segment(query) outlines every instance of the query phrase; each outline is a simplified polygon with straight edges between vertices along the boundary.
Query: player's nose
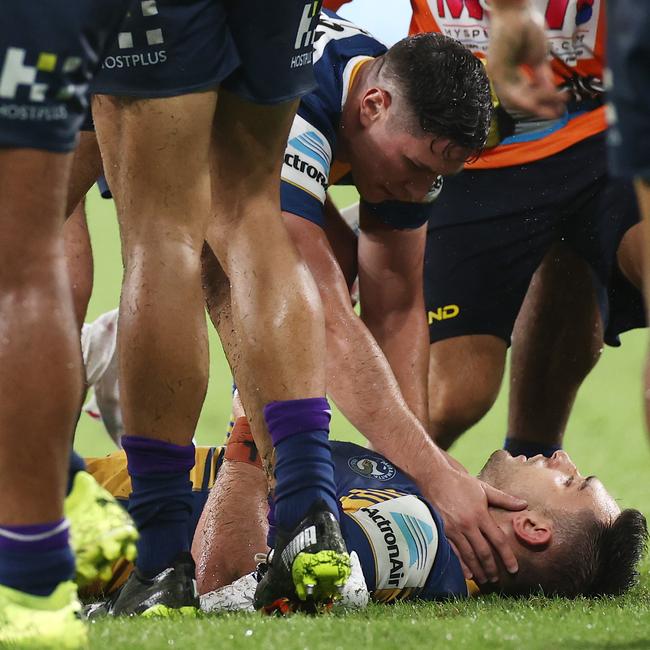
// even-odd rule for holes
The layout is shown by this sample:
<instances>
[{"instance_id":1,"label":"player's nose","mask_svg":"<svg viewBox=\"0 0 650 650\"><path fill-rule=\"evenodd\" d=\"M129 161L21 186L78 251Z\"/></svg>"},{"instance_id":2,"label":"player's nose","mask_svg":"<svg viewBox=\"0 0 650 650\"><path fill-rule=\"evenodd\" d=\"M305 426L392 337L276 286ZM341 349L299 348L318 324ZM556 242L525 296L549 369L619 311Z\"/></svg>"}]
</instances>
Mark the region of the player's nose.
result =
<instances>
[{"instance_id":1,"label":"player's nose","mask_svg":"<svg viewBox=\"0 0 650 650\"><path fill-rule=\"evenodd\" d=\"M549 465L555 468L565 468L576 472L576 467L572 460L566 452L562 450L558 450L550 457L549 461Z\"/></svg>"}]
</instances>

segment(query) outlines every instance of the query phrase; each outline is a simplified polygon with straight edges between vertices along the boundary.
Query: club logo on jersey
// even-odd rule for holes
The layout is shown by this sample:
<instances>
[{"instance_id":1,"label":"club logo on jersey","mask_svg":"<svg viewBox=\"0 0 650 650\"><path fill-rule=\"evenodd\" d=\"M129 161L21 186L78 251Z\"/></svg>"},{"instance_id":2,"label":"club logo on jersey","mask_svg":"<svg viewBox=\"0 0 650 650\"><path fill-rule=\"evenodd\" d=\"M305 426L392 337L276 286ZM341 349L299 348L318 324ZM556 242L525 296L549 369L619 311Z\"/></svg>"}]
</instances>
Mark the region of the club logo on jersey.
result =
<instances>
[{"instance_id":1,"label":"club logo on jersey","mask_svg":"<svg viewBox=\"0 0 650 650\"><path fill-rule=\"evenodd\" d=\"M396 475L396 471L395 467L386 461L368 456L356 456L348 459L348 466L354 472L362 476L375 479L381 481L386 481L390 480Z\"/></svg>"},{"instance_id":2,"label":"club logo on jersey","mask_svg":"<svg viewBox=\"0 0 650 650\"><path fill-rule=\"evenodd\" d=\"M431 203L436 200L439 196L443 188L444 180L442 176L438 175L432 185L428 193L427 193L421 203Z\"/></svg>"}]
</instances>

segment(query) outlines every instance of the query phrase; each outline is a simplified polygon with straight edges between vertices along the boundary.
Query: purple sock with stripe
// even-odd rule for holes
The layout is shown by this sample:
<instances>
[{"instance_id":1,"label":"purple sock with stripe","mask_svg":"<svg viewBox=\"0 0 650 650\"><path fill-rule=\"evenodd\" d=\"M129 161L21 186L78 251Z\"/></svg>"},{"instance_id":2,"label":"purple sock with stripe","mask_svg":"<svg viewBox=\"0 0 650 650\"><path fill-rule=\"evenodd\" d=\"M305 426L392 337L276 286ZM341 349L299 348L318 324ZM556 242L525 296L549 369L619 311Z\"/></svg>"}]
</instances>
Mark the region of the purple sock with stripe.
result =
<instances>
[{"instance_id":1,"label":"purple sock with stripe","mask_svg":"<svg viewBox=\"0 0 650 650\"><path fill-rule=\"evenodd\" d=\"M22 526L4 526L0 524L0 584L32 595L49 596L61 582L73 579L75 574L75 559L69 544L69 525L66 519L50 523Z\"/></svg>"},{"instance_id":2,"label":"purple sock with stripe","mask_svg":"<svg viewBox=\"0 0 650 650\"><path fill-rule=\"evenodd\" d=\"M276 525L283 530L293 530L315 502L321 500L338 519L339 515L334 477L334 469L328 437L331 410L326 398L308 398L306 399L273 402L265 406L264 415L275 450L275 475L276 481L273 512Z\"/></svg>"},{"instance_id":3,"label":"purple sock with stripe","mask_svg":"<svg viewBox=\"0 0 650 650\"><path fill-rule=\"evenodd\" d=\"M193 444L183 446L143 437L127 436L122 438L122 444L127 456L129 472L132 484L132 492L129 498L128 509L139 531L137 567L144 576L153 577L171 565L178 555L190 549L188 526L193 506L192 486L189 474L195 462L195 449Z\"/></svg>"}]
</instances>

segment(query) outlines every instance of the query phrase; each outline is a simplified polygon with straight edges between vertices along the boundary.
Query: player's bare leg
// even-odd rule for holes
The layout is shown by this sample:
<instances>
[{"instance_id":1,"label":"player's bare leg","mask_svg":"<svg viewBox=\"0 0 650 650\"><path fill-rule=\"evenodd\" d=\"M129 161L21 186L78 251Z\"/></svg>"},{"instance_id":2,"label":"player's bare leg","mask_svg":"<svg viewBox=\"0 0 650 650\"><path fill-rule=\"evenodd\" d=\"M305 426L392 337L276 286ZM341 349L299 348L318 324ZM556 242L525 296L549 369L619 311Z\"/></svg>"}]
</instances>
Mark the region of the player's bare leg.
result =
<instances>
[{"instance_id":1,"label":"player's bare leg","mask_svg":"<svg viewBox=\"0 0 650 650\"><path fill-rule=\"evenodd\" d=\"M79 140L73 156L67 194L66 211L67 220L64 229L65 252L72 285L75 310L79 327L83 325L93 286L93 257L85 210L85 196L102 172L101 156L94 132L82 131L79 135Z\"/></svg>"},{"instance_id":2,"label":"player's bare leg","mask_svg":"<svg viewBox=\"0 0 650 650\"><path fill-rule=\"evenodd\" d=\"M259 447L268 449L269 433L276 453L275 515L284 536L310 517L316 517L320 531L317 544L326 543L313 553L301 553L289 564L294 566L294 584L300 599L313 595L316 601L326 600L335 588L349 576L349 561L335 519L338 515L328 439L330 411L325 396L325 330L321 301L313 279L299 256L283 224L280 209L280 172L284 150L297 101L268 107L249 103L227 92L220 93L214 132L213 185L213 218L207 238L230 280L233 325L242 342L240 365L245 369L236 380ZM272 567L258 590L258 597L267 585L272 587L256 606L268 605L273 599L271 592L286 595L295 587L279 584L270 576L278 572ZM291 540L278 538L276 549ZM302 559L311 564L296 570ZM315 576L322 568L332 574Z\"/></svg>"},{"instance_id":3,"label":"player's bare leg","mask_svg":"<svg viewBox=\"0 0 650 650\"><path fill-rule=\"evenodd\" d=\"M82 387L82 367L80 345L65 258L62 231L71 155L28 149L0 149L0 314L0 487L4 496L0 505L0 644L22 642L21 647L52 647L51 642L76 648L82 645L85 632L73 616L77 607L76 589L70 581L75 572L75 561L68 540L68 522L64 519L63 502L68 474L69 453ZM45 454L49 461L37 472L28 470L35 455ZM47 179L49 191L34 191L35 179ZM44 609L44 627L37 610Z\"/></svg>"},{"instance_id":4,"label":"player's bare leg","mask_svg":"<svg viewBox=\"0 0 650 650\"><path fill-rule=\"evenodd\" d=\"M470 335L450 338L431 344L429 358L429 433L441 449L448 449L461 434L481 419L493 405L498 395L504 372L506 353L506 342L494 335Z\"/></svg>"},{"instance_id":5,"label":"player's bare leg","mask_svg":"<svg viewBox=\"0 0 650 650\"><path fill-rule=\"evenodd\" d=\"M83 199L73 211L63 227L65 254L72 288L74 305L77 323L80 329L84 322L93 287L93 259L85 209L85 202Z\"/></svg>"},{"instance_id":6,"label":"player's bare leg","mask_svg":"<svg viewBox=\"0 0 650 650\"><path fill-rule=\"evenodd\" d=\"M64 252L62 232L71 156L31 150L0 149L0 244L2 251L0 258L0 310L2 314L0 329L0 430L2 454L0 458L0 488L4 496L0 509L0 525L25 525L61 519L69 450L82 388L82 369L80 345ZM30 458L34 454L46 454L50 461L38 472L25 472L21 458ZM33 179L47 178L51 192L34 192Z\"/></svg>"},{"instance_id":7,"label":"player's bare leg","mask_svg":"<svg viewBox=\"0 0 650 650\"><path fill-rule=\"evenodd\" d=\"M205 395L208 371L207 333L200 280L200 258L209 208L209 187L208 164L209 133L216 95L212 92L163 99L127 100L97 95L92 104L107 179L115 197L121 233L125 271L120 308L119 341L122 405L125 428L130 434L185 445L191 442Z\"/></svg>"},{"instance_id":8,"label":"player's bare leg","mask_svg":"<svg viewBox=\"0 0 650 650\"><path fill-rule=\"evenodd\" d=\"M266 427L260 421L264 404L273 401L323 396L325 392L325 332L320 298L310 273L299 257L281 218L279 196L282 156L297 102L268 108L247 103L224 91L220 96L215 127L214 185L213 190L215 222L210 227L208 240L229 277L232 289L233 320L240 335L247 343L246 350L242 350L243 365L251 369L250 375L243 379L249 390L241 390L242 394L250 394L254 404L245 405L255 424L254 431L264 431Z\"/></svg>"},{"instance_id":9,"label":"player's bare leg","mask_svg":"<svg viewBox=\"0 0 650 650\"><path fill-rule=\"evenodd\" d=\"M507 448L515 455L543 453L548 456L561 447L565 429L579 388L599 358L603 344L603 327L593 287L592 274L588 265L566 247L557 244L547 255L533 278L515 326L512 347Z\"/></svg>"},{"instance_id":10,"label":"player's bare leg","mask_svg":"<svg viewBox=\"0 0 650 650\"><path fill-rule=\"evenodd\" d=\"M208 376L208 345L200 270L200 257L210 205L209 149L217 93L211 91L161 99L129 100L105 96L94 97L93 112L107 179L116 200L125 270L120 306L118 349L123 416L126 435L122 440L128 458L133 487L130 511L141 533L137 566L143 585L172 564L185 585L189 566L189 542L186 523L191 511L191 489L188 473L194 463L193 437L206 392ZM141 613L140 603L121 604L113 613ZM188 592L187 604L196 603ZM186 605L172 603L168 606L182 608Z\"/></svg>"}]
</instances>

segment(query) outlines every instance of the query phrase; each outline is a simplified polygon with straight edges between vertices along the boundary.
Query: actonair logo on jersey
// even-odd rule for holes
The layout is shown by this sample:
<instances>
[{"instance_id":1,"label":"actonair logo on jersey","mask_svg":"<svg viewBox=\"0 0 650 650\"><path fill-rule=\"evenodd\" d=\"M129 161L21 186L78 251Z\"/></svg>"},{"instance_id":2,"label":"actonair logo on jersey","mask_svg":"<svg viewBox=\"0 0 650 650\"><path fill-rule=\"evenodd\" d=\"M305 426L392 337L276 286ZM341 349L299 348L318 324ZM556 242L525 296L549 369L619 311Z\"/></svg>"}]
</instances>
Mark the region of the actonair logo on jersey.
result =
<instances>
[{"instance_id":1,"label":"actonair logo on jersey","mask_svg":"<svg viewBox=\"0 0 650 650\"><path fill-rule=\"evenodd\" d=\"M348 465L351 470L362 476L375 479L381 481L387 481L391 479L395 476L396 472L395 468L388 462L380 459L367 456L356 456L348 459Z\"/></svg>"},{"instance_id":2,"label":"actonair logo on jersey","mask_svg":"<svg viewBox=\"0 0 650 650\"><path fill-rule=\"evenodd\" d=\"M325 194L327 187L332 155L331 147L325 136L300 116L296 116L293 123L284 157L284 164L282 170L282 180L291 184L307 192L323 204L325 200Z\"/></svg>"},{"instance_id":3,"label":"actonair logo on jersey","mask_svg":"<svg viewBox=\"0 0 650 650\"><path fill-rule=\"evenodd\" d=\"M413 494L389 500L348 513L363 529L372 548L375 559L376 573L375 590L419 590L424 586L434 563L438 547L438 532L430 510L424 502ZM400 597L397 593L393 597Z\"/></svg>"}]
</instances>

